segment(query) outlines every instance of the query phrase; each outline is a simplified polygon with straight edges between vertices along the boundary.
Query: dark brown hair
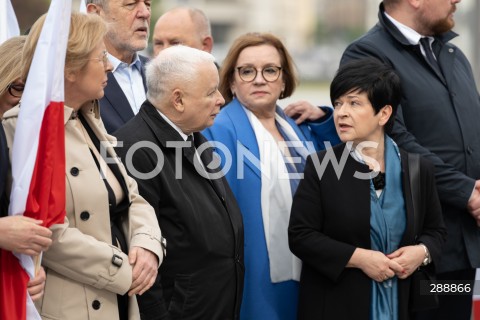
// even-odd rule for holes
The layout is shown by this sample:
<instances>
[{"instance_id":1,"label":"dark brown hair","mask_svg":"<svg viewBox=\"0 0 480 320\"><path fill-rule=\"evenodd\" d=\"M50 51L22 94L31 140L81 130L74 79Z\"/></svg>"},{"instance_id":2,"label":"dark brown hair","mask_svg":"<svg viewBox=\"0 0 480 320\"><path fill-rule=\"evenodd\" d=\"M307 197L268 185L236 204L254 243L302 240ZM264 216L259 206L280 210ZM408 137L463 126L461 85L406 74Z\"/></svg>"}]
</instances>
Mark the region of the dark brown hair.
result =
<instances>
[{"instance_id":1,"label":"dark brown hair","mask_svg":"<svg viewBox=\"0 0 480 320\"><path fill-rule=\"evenodd\" d=\"M281 98L282 99L292 95L298 83L297 73L291 56L279 38L269 33L247 33L237 38L232 45L220 69L220 83L219 90L225 99L225 103L229 103L233 98L231 90L231 83L233 82L235 69L238 58L241 52L248 47L264 45L270 45L276 48L281 58L282 76L285 83L285 89Z\"/></svg>"}]
</instances>

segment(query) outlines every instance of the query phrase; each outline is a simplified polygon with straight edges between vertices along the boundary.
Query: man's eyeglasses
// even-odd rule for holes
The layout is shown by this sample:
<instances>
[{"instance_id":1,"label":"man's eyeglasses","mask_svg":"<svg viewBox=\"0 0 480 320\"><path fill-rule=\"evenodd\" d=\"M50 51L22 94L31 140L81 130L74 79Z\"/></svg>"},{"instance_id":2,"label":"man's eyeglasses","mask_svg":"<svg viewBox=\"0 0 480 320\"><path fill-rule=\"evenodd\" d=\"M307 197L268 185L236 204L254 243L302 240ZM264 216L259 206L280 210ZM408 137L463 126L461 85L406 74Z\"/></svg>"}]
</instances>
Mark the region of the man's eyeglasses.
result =
<instances>
[{"instance_id":1,"label":"man's eyeglasses","mask_svg":"<svg viewBox=\"0 0 480 320\"><path fill-rule=\"evenodd\" d=\"M8 91L10 95L17 98L21 98L24 90L25 85L23 84L19 84L11 83L8 87Z\"/></svg>"},{"instance_id":2,"label":"man's eyeglasses","mask_svg":"<svg viewBox=\"0 0 480 320\"><path fill-rule=\"evenodd\" d=\"M93 60L102 61L105 67L107 66L108 62L108 53L105 49L102 53L102 54L101 58L92 58L87 60Z\"/></svg>"},{"instance_id":3,"label":"man's eyeglasses","mask_svg":"<svg viewBox=\"0 0 480 320\"><path fill-rule=\"evenodd\" d=\"M266 82L272 82L276 81L279 77L281 73L282 68L277 66L269 66L262 68L261 73ZM252 66L245 66L241 67L237 67L238 73L240 78L245 82L252 82L256 78L257 74L257 69Z\"/></svg>"}]
</instances>

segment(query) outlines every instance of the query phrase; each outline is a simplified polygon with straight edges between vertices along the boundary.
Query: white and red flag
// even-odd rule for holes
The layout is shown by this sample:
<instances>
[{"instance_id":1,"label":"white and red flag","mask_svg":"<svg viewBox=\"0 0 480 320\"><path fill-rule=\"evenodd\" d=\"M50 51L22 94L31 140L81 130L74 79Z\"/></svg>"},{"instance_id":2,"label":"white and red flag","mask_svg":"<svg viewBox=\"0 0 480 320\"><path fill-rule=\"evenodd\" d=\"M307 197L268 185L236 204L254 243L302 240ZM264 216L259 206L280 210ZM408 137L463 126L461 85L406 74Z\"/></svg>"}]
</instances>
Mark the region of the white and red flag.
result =
<instances>
[{"instance_id":1,"label":"white and red flag","mask_svg":"<svg viewBox=\"0 0 480 320\"><path fill-rule=\"evenodd\" d=\"M12 5L10 0L0 0L0 44L12 37L20 35L19 27L15 13Z\"/></svg>"},{"instance_id":2,"label":"white and red flag","mask_svg":"<svg viewBox=\"0 0 480 320\"><path fill-rule=\"evenodd\" d=\"M9 215L23 215L43 221L44 226L49 227L53 224L64 222L65 214L65 141L64 118L64 66L70 23L72 0L52 0L32 61L21 102L21 106L16 128L12 150L12 170L13 182L10 199ZM1 254L0 281L0 320L10 320L41 319L26 290L29 279L35 276L35 263L33 257L2 250Z\"/></svg>"}]
</instances>

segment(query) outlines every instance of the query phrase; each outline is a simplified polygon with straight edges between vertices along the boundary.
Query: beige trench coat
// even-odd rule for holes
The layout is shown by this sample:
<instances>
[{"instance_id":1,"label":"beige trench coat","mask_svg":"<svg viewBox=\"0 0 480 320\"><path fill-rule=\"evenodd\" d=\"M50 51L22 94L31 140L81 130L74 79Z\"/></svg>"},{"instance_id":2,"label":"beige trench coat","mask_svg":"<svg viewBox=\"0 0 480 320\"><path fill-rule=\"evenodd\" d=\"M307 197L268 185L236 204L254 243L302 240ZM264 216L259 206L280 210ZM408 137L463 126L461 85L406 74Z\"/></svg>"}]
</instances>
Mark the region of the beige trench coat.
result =
<instances>
[{"instance_id":1,"label":"beige trench coat","mask_svg":"<svg viewBox=\"0 0 480 320\"><path fill-rule=\"evenodd\" d=\"M132 281L132 268L128 262L128 257L112 244L108 200L108 192L82 135L75 127L75 120L69 120L74 109L65 106L66 172L66 214L65 223L52 226L53 242L48 251L44 253L42 264L46 268L47 276L44 298L36 304L43 319L68 320L93 320L118 319L117 294L125 294L130 288ZM128 176L123 165L119 166L128 186L131 205L127 219L122 224L129 247L138 246L149 250L158 256L160 264L163 258L160 229L153 209L138 193L136 182ZM114 137L107 135L100 118L97 104L89 102L81 111L100 141L115 141ZM11 149L19 108L18 106L5 113L3 122L9 148ZM129 319L140 319L136 298L132 296L129 300ZM124 260L120 268L112 263L113 255L121 256ZM117 156L110 145L106 150L113 159Z\"/></svg>"}]
</instances>

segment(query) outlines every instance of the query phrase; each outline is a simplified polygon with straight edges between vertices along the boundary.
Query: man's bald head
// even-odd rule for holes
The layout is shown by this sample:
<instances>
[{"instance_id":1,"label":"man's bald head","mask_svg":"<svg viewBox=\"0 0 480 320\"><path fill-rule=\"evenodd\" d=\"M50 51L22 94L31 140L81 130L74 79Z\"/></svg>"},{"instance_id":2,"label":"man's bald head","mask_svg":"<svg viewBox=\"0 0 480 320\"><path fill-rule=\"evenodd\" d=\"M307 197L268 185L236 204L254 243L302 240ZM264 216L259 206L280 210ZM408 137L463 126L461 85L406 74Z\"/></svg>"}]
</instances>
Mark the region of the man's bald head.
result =
<instances>
[{"instance_id":1,"label":"man's bald head","mask_svg":"<svg viewBox=\"0 0 480 320\"><path fill-rule=\"evenodd\" d=\"M213 39L211 35L211 30L210 23L204 12L196 8L184 7L178 7L164 13L157 21L154 29L153 38L153 44L154 56L158 55L160 51L168 47L179 44L191 47L211 53L213 45Z\"/></svg>"}]
</instances>

